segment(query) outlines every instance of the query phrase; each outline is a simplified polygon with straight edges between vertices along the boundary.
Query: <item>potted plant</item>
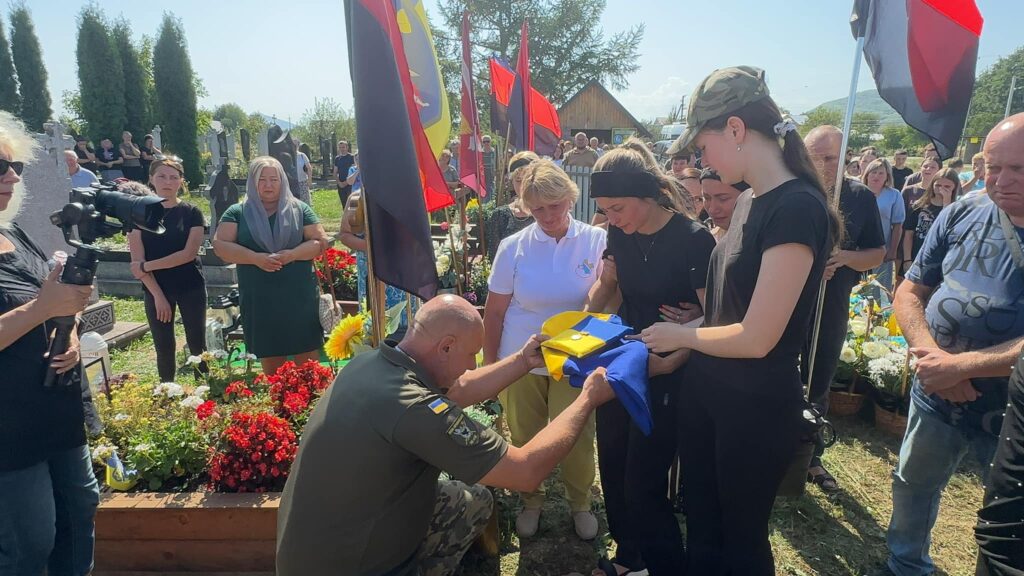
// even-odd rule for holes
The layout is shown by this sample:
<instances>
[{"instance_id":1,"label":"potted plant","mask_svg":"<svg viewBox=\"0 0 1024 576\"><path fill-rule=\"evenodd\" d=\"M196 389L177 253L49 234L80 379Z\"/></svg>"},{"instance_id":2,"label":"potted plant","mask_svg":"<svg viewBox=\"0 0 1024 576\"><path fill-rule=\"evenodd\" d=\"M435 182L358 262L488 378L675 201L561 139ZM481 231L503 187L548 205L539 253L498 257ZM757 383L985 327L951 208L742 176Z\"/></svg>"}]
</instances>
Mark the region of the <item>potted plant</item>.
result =
<instances>
[{"instance_id":1,"label":"potted plant","mask_svg":"<svg viewBox=\"0 0 1024 576\"><path fill-rule=\"evenodd\" d=\"M869 359L867 363L867 376L874 385L875 395L875 421L878 428L897 436L902 436L906 431L908 407L907 384L910 372L909 352L905 347L884 342L866 342L864 353Z\"/></svg>"}]
</instances>

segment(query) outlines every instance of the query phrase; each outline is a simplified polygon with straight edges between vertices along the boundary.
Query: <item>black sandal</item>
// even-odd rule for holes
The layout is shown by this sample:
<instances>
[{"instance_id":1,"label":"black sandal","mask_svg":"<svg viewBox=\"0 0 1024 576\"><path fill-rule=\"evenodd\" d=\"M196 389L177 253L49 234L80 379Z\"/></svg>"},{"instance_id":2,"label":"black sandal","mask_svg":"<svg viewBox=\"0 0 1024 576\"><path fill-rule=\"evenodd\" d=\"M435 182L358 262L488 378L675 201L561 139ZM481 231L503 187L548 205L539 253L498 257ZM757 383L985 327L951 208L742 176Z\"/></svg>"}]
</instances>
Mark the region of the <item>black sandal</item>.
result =
<instances>
[{"instance_id":1,"label":"black sandal","mask_svg":"<svg viewBox=\"0 0 1024 576\"><path fill-rule=\"evenodd\" d=\"M635 571L623 565L617 564L614 559L610 560L603 556L598 558L598 568L595 574L602 572L607 576L647 576L649 572L645 569ZM619 568L626 570L621 572Z\"/></svg>"},{"instance_id":2,"label":"black sandal","mask_svg":"<svg viewBox=\"0 0 1024 576\"><path fill-rule=\"evenodd\" d=\"M821 491L827 495L833 495L839 493L841 490L835 478L822 466L815 466L808 470L806 482L817 485ZM816 474L810 470L821 470Z\"/></svg>"}]
</instances>

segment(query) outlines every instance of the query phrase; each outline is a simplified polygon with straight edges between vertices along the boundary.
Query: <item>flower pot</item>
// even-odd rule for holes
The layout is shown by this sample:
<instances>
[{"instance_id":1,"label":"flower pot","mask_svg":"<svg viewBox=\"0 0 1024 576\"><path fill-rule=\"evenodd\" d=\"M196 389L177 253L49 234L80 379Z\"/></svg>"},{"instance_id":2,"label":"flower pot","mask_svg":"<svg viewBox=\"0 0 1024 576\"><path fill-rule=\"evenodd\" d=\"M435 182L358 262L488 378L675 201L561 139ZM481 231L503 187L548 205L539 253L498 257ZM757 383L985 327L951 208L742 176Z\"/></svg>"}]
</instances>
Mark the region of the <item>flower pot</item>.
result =
<instances>
[{"instance_id":1,"label":"flower pot","mask_svg":"<svg viewBox=\"0 0 1024 576\"><path fill-rule=\"evenodd\" d=\"M874 407L876 427L894 436L902 438L905 434L907 425L907 416L902 415L897 412L888 410L876 403Z\"/></svg>"},{"instance_id":2,"label":"flower pot","mask_svg":"<svg viewBox=\"0 0 1024 576\"><path fill-rule=\"evenodd\" d=\"M859 413L863 407L865 401L866 395L858 393L854 393L838 390L830 390L829 395L829 399L828 416L851 416Z\"/></svg>"}]
</instances>

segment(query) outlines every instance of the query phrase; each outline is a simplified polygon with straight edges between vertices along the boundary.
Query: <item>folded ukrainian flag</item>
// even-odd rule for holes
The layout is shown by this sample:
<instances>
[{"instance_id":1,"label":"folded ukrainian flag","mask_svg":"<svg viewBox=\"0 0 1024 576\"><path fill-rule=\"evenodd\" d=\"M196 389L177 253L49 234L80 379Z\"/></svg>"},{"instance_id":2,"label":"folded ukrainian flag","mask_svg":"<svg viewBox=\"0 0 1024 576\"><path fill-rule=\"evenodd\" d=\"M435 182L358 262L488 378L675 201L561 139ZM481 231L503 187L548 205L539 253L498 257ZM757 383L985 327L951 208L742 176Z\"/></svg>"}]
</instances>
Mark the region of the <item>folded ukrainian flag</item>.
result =
<instances>
[{"instance_id":1,"label":"folded ukrainian flag","mask_svg":"<svg viewBox=\"0 0 1024 576\"><path fill-rule=\"evenodd\" d=\"M617 397L640 430L647 436L651 433L653 423L647 394L648 380L648 352L644 344L638 341L623 340L623 336L632 332L632 328L622 325L620 317L614 315L569 311L551 317L542 325L542 333L551 338L541 345L546 366L553 379L562 380L567 376L571 385L578 388L582 386L587 376L598 367L604 367L607 371L606 377Z\"/></svg>"}]
</instances>

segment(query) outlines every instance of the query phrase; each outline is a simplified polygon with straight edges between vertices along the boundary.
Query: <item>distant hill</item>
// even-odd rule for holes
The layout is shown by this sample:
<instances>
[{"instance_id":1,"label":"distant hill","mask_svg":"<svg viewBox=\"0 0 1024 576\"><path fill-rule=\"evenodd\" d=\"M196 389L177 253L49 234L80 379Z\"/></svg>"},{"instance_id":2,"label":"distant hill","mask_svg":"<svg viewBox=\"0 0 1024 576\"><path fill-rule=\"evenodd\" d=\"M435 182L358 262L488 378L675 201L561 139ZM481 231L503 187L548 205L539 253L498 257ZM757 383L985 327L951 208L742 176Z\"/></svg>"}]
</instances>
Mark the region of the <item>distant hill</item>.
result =
<instances>
[{"instance_id":1,"label":"distant hill","mask_svg":"<svg viewBox=\"0 0 1024 576\"><path fill-rule=\"evenodd\" d=\"M876 90L872 89L858 92L857 95L855 109L856 112L869 112L877 114L880 116L882 124L901 124L902 120L898 113L885 102L880 96ZM845 112L847 105L847 97L823 103L818 106L827 108L836 109Z\"/></svg>"}]
</instances>

